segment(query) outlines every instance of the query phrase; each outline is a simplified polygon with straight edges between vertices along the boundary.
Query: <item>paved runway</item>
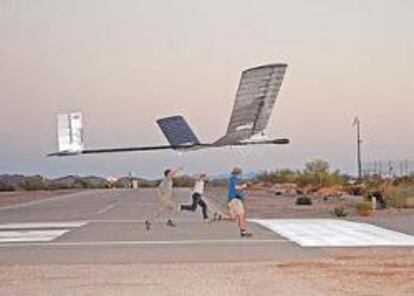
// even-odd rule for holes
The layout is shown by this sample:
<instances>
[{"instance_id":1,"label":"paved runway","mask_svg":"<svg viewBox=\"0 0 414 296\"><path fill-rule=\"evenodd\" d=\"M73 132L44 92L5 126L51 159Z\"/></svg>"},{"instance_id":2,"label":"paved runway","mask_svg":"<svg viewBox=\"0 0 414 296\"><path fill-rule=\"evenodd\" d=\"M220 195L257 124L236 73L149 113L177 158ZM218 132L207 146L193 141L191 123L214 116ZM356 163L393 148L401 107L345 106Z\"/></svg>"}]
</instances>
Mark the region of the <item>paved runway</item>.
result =
<instances>
[{"instance_id":1,"label":"paved runway","mask_svg":"<svg viewBox=\"0 0 414 296\"><path fill-rule=\"evenodd\" d=\"M201 212L182 212L175 215L176 228L167 227L162 220L155 223L150 232L146 231L143 222L147 214L157 209L154 189L141 189L139 190L91 190L39 201L0 210L0 264L27 264L132 263L195 262L241 262L294 260L309 259L321 256L321 249L304 249L256 223L249 223L249 228L254 234L253 238L240 238L235 222L224 222L209 224L202 222ZM180 202L190 202L190 192L186 189L175 189L175 199Z\"/></svg>"}]
</instances>

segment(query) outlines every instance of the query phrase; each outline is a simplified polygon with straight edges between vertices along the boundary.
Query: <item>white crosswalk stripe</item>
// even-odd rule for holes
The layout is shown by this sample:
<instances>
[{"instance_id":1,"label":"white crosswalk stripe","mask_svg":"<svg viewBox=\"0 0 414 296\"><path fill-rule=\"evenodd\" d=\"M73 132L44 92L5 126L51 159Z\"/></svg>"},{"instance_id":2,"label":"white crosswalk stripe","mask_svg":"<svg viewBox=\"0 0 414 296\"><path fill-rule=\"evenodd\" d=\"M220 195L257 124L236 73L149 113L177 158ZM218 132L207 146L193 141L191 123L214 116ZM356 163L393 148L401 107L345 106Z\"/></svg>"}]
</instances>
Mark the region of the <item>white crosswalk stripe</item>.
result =
<instances>
[{"instance_id":1,"label":"white crosswalk stripe","mask_svg":"<svg viewBox=\"0 0 414 296\"><path fill-rule=\"evenodd\" d=\"M266 220L258 219L248 220L260 224L268 228L286 238L297 243L303 247L358 247L381 246L414 246L414 236L409 235L399 232L390 230L373 225L365 223L354 222L334 219L270 219Z\"/></svg>"},{"instance_id":2,"label":"white crosswalk stripe","mask_svg":"<svg viewBox=\"0 0 414 296\"><path fill-rule=\"evenodd\" d=\"M0 224L0 243L12 243L35 242L49 242L54 240L73 229L84 225L88 222L75 221L77 222L46 222L28 223L20 223Z\"/></svg>"}]
</instances>

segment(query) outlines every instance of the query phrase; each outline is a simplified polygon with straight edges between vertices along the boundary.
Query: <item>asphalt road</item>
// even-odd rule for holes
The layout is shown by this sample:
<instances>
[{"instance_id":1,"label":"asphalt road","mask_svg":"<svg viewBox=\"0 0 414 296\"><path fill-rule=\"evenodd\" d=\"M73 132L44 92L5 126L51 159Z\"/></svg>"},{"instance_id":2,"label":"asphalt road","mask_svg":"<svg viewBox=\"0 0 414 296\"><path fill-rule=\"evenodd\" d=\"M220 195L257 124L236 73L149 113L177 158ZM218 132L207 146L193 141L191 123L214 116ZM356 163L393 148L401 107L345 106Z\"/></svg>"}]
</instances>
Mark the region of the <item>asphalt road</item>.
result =
<instances>
[{"instance_id":1,"label":"asphalt road","mask_svg":"<svg viewBox=\"0 0 414 296\"><path fill-rule=\"evenodd\" d=\"M255 235L251 238L241 238L235 222L222 222L210 224L202 222L200 210L196 212L178 212L174 217L177 227L173 228L166 226L163 220L156 221L150 232L145 230L144 220L147 215L157 209L155 191L151 189L141 189L137 190L95 190L85 191L6 208L0 209L0 237L3 233L3 241L0 240L0 264L99 264L156 263L215 262L234 262L287 261L317 258L323 255L319 249L304 249L269 230L257 224L249 223L248 227ZM190 202L190 192L186 189L175 189L174 198L179 202ZM210 196L209 201L213 207L221 208L224 206L216 203L218 197ZM27 240L27 235L46 237L45 241ZM22 236L24 240L19 242L13 241L16 236ZM8 234L13 238L9 241L6 239ZM48 234L54 238L48 239Z\"/></svg>"}]
</instances>

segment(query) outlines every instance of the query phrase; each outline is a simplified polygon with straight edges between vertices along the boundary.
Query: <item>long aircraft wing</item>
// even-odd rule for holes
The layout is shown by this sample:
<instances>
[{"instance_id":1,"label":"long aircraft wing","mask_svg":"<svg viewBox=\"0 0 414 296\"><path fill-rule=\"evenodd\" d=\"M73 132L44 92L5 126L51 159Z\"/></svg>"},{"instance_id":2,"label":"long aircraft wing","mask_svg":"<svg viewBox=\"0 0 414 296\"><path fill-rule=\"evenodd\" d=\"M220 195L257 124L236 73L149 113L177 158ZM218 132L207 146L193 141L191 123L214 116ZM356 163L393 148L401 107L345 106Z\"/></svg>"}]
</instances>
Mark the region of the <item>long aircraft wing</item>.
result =
<instances>
[{"instance_id":1,"label":"long aircraft wing","mask_svg":"<svg viewBox=\"0 0 414 296\"><path fill-rule=\"evenodd\" d=\"M123 152L144 151L167 150L179 150L190 149L196 146L192 145L180 145L176 146L168 145L159 145L157 146L143 146L135 147L113 148L91 149L80 150L78 151L61 151L47 154L47 156L64 156L84 154L94 154Z\"/></svg>"},{"instance_id":2,"label":"long aircraft wing","mask_svg":"<svg viewBox=\"0 0 414 296\"><path fill-rule=\"evenodd\" d=\"M219 148L224 146L219 146L213 143L199 143L201 144L187 145L180 145L174 146L170 145L148 146L117 148L88 149L75 152L69 152L65 151L50 153L46 156L66 156L84 154L90 154L113 153L129 152L140 151L146 151L169 150L178 150L187 151L205 148ZM236 143L227 146L243 146L252 145L275 144L288 144L290 140L282 138L278 139L266 140L258 142L242 142Z\"/></svg>"},{"instance_id":3,"label":"long aircraft wing","mask_svg":"<svg viewBox=\"0 0 414 296\"><path fill-rule=\"evenodd\" d=\"M263 138L262 134L268 123L287 68L287 64L270 64L248 69L242 73L234 105L226 133L223 137L212 143L201 143L186 121L182 116L170 116L156 121L170 145L145 146L120 148L84 149L82 126L82 115L78 112L58 115L58 152L48 154L48 156L64 156L71 155L138 151L167 150L171 149L184 151L227 146L237 146L267 144L289 144L289 139L271 139Z\"/></svg>"}]
</instances>

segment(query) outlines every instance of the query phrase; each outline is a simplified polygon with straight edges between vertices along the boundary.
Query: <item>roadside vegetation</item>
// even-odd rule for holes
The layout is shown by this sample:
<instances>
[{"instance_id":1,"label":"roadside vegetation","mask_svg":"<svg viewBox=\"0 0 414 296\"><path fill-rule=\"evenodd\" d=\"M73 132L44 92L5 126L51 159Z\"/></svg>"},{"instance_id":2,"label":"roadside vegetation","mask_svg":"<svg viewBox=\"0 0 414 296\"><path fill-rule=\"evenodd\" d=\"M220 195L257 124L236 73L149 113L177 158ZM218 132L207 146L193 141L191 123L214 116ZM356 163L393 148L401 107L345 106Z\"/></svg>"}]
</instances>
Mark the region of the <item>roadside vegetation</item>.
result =
<instances>
[{"instance_id":1,"label":"roadside vegetation","mask_svg":"<svg viewBox=\"0 0 414 296\"><path fill-rule=\"evenodd\" d=\"M71 175L63 177L51 179L38 175L31 176L17 175L0 175L0 192L24 191L47 190L78 189L94 189L117 188L131 188L133 179L135 180L140 188L149 188L158 186L160 180L150 180L142 178L136 178L124 177L116 179L110 179L94 176L86 176L84 177ZM193 177L184 175L174 179L174 186L179 187L189 187L193 186L195 181Z\"/></svg>"},{"instance_id":2,"label":"roadside vegetation","mask_svg":"<svg viewBox=\"0 0 414 296\"><path fill-rule=\"evenodd\" d=\"M414 185L403 184L398 186L393 186L386 190L384 194L386 199L388 202L389 206L397 208L414 208Z\"/></svg>"},{"instance_id":3,"label":"roadside vegetation","mask_svg":"<svg viewBox=\"0 0 414 296\"><path fill-rule=\"evenodd\" d=\"M93 176L88 176L84 177L71 175L53 179L47 178L37 175L33 176L13 175L0 175L0 192L11 191L24 191L47 190L78 189L93 189L116 188L127 188L131 187L131 178L126 177L114 180ZM155 181L136 178L140 187L154 187L158 185L158 181L156 179Z\"/></svg>"},{"instance_id":4,"label":"roadside vegetation","mask_svg":"<svg viewBox=\"0 0 414 296\"><path fill-rule=\"evenodd\" d=\"M323 160L315 160L305 164L305 168L302 170L296 170L284 169L273 171L266 171L260 174L256 178L257 181L274 183L293 183L303 188L308 187L318 187L333 186L335 185L340 186L344 185L349 177L341 174L339 170L331 171L329 167L329 163Z\"/></svg>"},{"instance_id":5,"label":"roadside vegetation","mask_svg":"<svg viewBox=\"0 0 414 296\"><path fill-rule=\"evenodd\" d=\"M378 209L389 207L398 208L414 208L414 175L396 178L382 178L377 175L366 177L361 180L357 180L337 170L331 170L328 162L321 160L314 160L305 164L304 168L300 170L283 169L272 171L265 171L256 176L255 181L256 186L269 190L277 195L286 195L299 196L296 201L296 205L304 205L302 196L316 198L320 198L324 201L335 199L338 205L332 211L334 216L341 217L347 216L349 211L353 208L363 215L369 215L373 206L372 199L375 199L375 207ZM357 196L362 197L360 201L355 203L351 206L344 206L350 196Z\"/></svg>"},{"instance_id":6,"label":"roadside vegetation","mask_svg":"<svg viewBox=\"0 0 414 296\"><path fill-rule=\"evenodd\" d=\"M368 208L374 197L379 208L391 207L398 208L414 207L414 175L402 178L386 179L376 175L357 180L337 170L332 170L327 161L318 159L307 162L301 170L282 169L271 171L265 171L258 174L251 180L251 189L262 189L277 195L287 195L296 196L296 205L311 205L314 198L318 198L326 202L334 197L338 202L332 213L338 217L343 217L349 214L349 207L343 206L347 196L358 196L363 198L354 208L361 210ZM108 188L131 188L134 179L140 188L155 187L159 184L160 180L150 180L142 178L134 178L126 177L115 179L109 179L93 176L68 176L52 179L37 175L32 176L14 175L0 175L0 191L23 191L46 190ZM195 180L193 176L184 175L173 179L175 187L193 187ZM217 178L210 180L209 185L213 187L224 187L228 184L226 179Z\"/></svg>"}]
</instances>

